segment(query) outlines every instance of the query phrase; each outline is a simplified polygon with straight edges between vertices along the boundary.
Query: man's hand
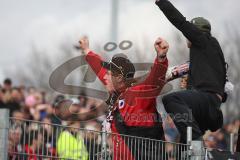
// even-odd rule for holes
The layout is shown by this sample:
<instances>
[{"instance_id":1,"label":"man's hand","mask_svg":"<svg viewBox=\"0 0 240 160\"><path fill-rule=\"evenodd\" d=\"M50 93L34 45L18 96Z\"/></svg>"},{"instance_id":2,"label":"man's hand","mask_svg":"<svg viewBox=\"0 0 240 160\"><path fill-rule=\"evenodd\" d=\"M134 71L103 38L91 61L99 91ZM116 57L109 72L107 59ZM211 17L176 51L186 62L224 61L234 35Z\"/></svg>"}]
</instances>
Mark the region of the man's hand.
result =
<instances>
[{"instance_id":1,"label":"man's hand","mask_svg":"<svg viewBox=\"0 0 240 160\"><path fill-rule=\"evenodd\" d=\"M169 47L169 46L168 42L161 38L158 38L155 42L154 46L157 53L157 56L158 60L163 61L165 60Z\"/></svg>"},{"instance_id":2,"label":"man's hand","mask_svg":"<svg viewBox=\"0 0 240 160\"><path fill-rule=\"evenodd\" d=\"M84 50L82 51L86 54L90 51L89 46L89 41L87 37L85 36L83 37L79 40L79 46L81 50Z\"/></svg>"}]
</instances>

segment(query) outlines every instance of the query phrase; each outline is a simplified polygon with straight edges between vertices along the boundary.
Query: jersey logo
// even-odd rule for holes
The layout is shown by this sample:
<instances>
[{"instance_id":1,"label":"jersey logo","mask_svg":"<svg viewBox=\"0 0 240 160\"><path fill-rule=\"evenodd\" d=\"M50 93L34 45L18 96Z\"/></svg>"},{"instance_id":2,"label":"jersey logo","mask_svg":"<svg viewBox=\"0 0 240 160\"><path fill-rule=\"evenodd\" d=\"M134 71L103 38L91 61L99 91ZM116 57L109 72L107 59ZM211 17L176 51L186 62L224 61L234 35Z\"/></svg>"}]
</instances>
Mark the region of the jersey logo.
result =
<instances>
[{"instance_id":1,"label":"jersey logo","mask_svg":"<svg viewBox=\"0 0 240 160\"><path fill-rule=\"evenodd\" d=\"M124 108L125 102L124 100L119 100L119 106L118 104L119 109L120 109Z\"/></svg>"}]
</instances>

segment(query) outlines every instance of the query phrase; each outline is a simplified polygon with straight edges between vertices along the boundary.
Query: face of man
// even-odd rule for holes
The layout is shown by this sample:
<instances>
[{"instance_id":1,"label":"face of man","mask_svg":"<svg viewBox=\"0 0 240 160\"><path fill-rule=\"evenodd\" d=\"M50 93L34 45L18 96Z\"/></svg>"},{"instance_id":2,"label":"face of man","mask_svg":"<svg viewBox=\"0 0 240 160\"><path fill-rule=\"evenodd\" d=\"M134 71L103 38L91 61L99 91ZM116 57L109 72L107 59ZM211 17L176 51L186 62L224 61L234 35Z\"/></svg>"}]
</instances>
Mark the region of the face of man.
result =
<instances>
[{"instance_id":1,"label":"face of man","mask_svg":"<svg viewBox=\"0 0 240 160\"><path fill-rule=\"evenodd\" d=\"M81 126L79 122L75 122L70 125L69 126L70 128L69 129L72 133L77 134L79 131L79 129Z\"/></svg>"},{"instance_id":2,"label":"face of man","mask_svg":"<svg viewBox=\"0 0 240 160\"><path fill-rule=\"evenodd\" d=\"M10 90L12 88L11 84L5 83L7 84L4 84L3 88L7 90Z\"/></svg>"},{"instance_id":3,"label":"face of man","mask_svg":"<svg viewBox=\"0 0 240 160\"><path fill-rule=\"evenodd\" d=\"M119 80L120 76L118 75L113 74L111 71L107 71L107 72L104 77L103 77L106 83L106 86L105 86L108 92L112 93L113 92L119 90L120 86L119 84Z\"/></svg>"},{"instance_id":4,"label":"face of man","mask_svg":"<svg viewBox=\"0 0 240 160\"><path fill-rule=\"evenodd\" d=\"M43 144L43 135L39 133L36 140L38 148L39 147Z\"/></svg>"},{"instance_id":5,"label":"face of man","mask_svg":"<svg viewBox=\"0 0 240 160\"><path fill-rule=\"evenodd\" d=\"M181 77L180 85L181 90L182 89L186 89L187 87L187 77L183 77L182 79Z\"/></svg>"}]
</instances>

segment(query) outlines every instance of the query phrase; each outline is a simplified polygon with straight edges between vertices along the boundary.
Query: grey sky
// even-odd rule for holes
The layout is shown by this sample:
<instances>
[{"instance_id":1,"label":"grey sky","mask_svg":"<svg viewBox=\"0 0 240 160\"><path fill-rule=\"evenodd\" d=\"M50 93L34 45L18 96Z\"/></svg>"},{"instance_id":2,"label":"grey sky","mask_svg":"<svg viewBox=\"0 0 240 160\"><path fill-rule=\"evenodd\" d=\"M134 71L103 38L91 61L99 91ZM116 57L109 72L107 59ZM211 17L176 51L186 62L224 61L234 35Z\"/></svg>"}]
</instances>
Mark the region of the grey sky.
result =
<instances>
[{"instance_id":1,"label":"grey sky","mask_svg":"<svg viewBox=\"0 0 240 160\"><path fill-rule=\"evenodd\" d=\"M110 34L110 0L0 0L0 46L1 50L0 69L0 82L4 78L3 71L6 67L16 69L19 64L26 62L32 45L47 51L47 53L55 53L59 44L68 41L76 42L79 36L86 34L90 37L92 41L97 42L102 45L109 40ZM120 0L119 39L128 39L136 41L142 38L147 37L153 42L158 35L171 39L171 32L175 29L166 19L155 5L153 0ZM207 18L211 21L213 28L213 32L217 34L219 37L224 36L224 23L230 23L234 25L239 25L240 21L238 16L240 11L239 0L203 0L199 1L187 0L172 0L175 6L189 19L196 16L203 16Z\"/></svg>"}]
</instances>

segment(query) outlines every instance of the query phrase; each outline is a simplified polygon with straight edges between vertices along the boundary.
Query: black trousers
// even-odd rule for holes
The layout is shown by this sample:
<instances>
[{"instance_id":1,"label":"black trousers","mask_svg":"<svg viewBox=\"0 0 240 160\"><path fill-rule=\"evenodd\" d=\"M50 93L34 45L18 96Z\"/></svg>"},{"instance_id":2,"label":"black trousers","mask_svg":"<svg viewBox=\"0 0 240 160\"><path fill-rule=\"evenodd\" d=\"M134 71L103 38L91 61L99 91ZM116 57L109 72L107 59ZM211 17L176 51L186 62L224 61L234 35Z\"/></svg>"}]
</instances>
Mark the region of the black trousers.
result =
<instances>
[{"instance_id":1,"label":"black trousers","mask_svg":"<svg viewBox=\"0 0 240 160\"><path fill-rule=\"evenodd\" d=\"M220 109L221 102L217 95L213 93L206 92L195 90L185 90L183 91L175 92L164 96L162 100L165 108L168 114L170 115L174 122L181 135L180 140L181 143L186 143L187 133L187 126L191 126L193 130L193 135L192 133L193 140L200 139L206 130L210 129L211 131L215 131L223 126L223 115Z\"/></svg>"}]
</instances>

